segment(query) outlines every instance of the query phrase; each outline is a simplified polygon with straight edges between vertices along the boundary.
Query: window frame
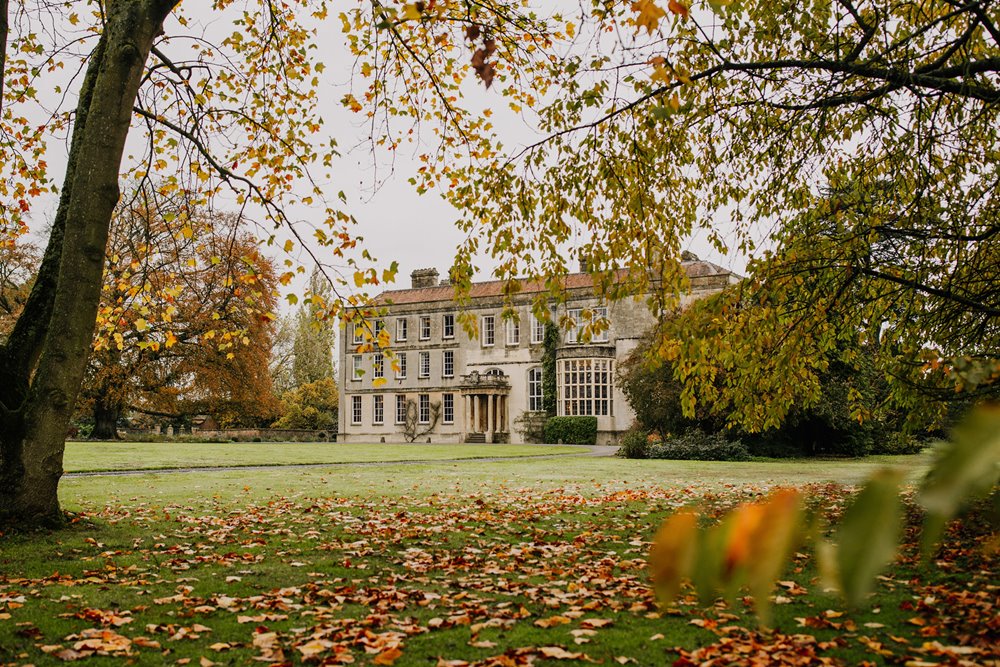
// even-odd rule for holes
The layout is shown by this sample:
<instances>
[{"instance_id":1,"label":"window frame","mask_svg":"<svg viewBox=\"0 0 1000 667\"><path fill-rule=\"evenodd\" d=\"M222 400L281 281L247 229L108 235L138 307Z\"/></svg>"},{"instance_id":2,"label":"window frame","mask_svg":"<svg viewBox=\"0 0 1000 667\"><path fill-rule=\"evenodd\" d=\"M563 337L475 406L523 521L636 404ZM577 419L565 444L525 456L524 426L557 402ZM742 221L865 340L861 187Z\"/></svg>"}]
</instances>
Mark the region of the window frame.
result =
<instances>
[{"instance_id":1,"label":"window frame","mask_svg":"<svg viewBox=\"0 0 1000 667\"><path fill-rule=\"evenodd\" d=\"M359 345L364 343L364 334L365 326L363 323L359 323L355 322L353 326L352 339L353 344Z\"/></svg>"},{"instance_id":2,"label":"window frame","mask_svg":"<svg viewBox=\"0 0 1000 667\"><path fill-rule=\"evenodd\" d=\"M404 394L396 394L396 403L395 424L406 424L407 406L407 396Z\"/></svg>"},{"instance_id":3,"label":"window frame","mask_svg":"<svg viewBox=\"0 0 1000 667\"><path fill-rule=\"evenodd\" d=\"M373 353L373 379L383 379L385 376L385 370L384 355L380 352Z\"/></svg>"},{"instance_id":4,"label":"window frame","mask_svg":"<svg viewBox=\"0 0 1000 667\"><path fill-rule=\"evenodd\" d=\"M442 317L442 339L451 339L455 338L455 317L453 313L445 313Z\"/></svg>"},{"instance_id":5,"label":"window frame","mask_svg":"<svg viewBox=\"0 0 1000 667\"><path fill-rule=\"evenodd\" d=\"M482 347L495 347L495 327L496 315L483 315L481 319L481 343ZM487 327L487 322L489 323Z\"/></svg>"},{"instance_id":6,"label":"window frame","mask_svg":"<svg viewBox=\"0 0 1000 667\"><path fill-rule=\"evenodd\" d=\"M428 315L422 315L419 317L418 332L418 339L421 341L426 341L431 339L431 317Z\"/></svg>"},{"instance_id":7,"label":"window frame","mask_svg":"<svg viewBox=\"0 0 1000 667\"><path fill-rule=\"evenodd\" d=\"M539 345L544 343L545 327L545 322L532 313L530 316L530 345Z\"/></svg>"},{"instance_id":8,"label":"window frame","mask_svg":"<svg viewBox=\"0 0 1000 667\"><path fill-rule=\"evenodd\" d=\"M406 379L407 377L407 352L398 352L396 354L398 370L395 374L395 378L399 380Z\"/></svg>"},{"instance_id":9,"label":"window frame","mask_svg":"<svg viewBox=\"0 0 1000 667\"><path fill-rule=\"evenodd\" d=\"M353 395L352 399L351 425L362 425L363 413L362 395Z\"/></svg>"},{"instance_id":10,"label":"window frame","mask_svg":"<svg viewBox=\"0 0 1000 667\"><path fill-rule=\"evenodd\" d=\"M444 424L454 424L455 420L454 397L454 393L442 393L442 420ZM449 417L449 411L451 416Z\"/></svg>"},{"instance_id":11,"label":"window frame","mask_svg":"<svg viewBox=\"0 0 1000 667\"><path fill-rule=\"evenodd\" d=\"M506 347L515 347L520 345L520 321L513 319L508 319L505 324L506 342Z\"/></svg>"},{"instance_id":12,"label":"window frame","mask_svg":"<svg viewBox=\"0 0 1000 667\"><path fill-rule=\"evenodd\" d=\"M544 395L543 372L542 367L538 366L529 369L527 383L528 410L531 412L539 412L544 410Z\"/></svg>"},{"instance_id":13,"label":"window frame","mask_svg":"<svg viewBox=\"0 0 1000 667\"><path fill-rule=\"evenodd\" d=\"M454 350L444 350L442 354L442 378L453 378L455 375Z\"/></svg>"},{"instance_id":14,"label":"window frame","mask_svg":"<svg viewBox=\"0 0 1000 667\"><path fill-rule=\"evenodd\" d=\"M420 351L418 359L418 379L425 379L430 377L430 351Z\"/></svg>"},{"instance_id":15,"label":"window frame","mask_svg":"<svg viewBox=\"0 0 1000 667\"><path fill-rule=\"evenodd\" d=\"M614 363L613 359L585 357L558 360L557 371L558 399L557 412L558 416L591 416L602 417L614 415L613 397Z\"/></svg>"},{"instance_id":16,"label":"window frame","mask_svg":"<svg viewBox=\"0 0 1000 667\"><path fill-rule=\"evenodd\" d=\"M396 329L395 342L406 342L408 337L408 319L405 317L396 317Z\"/></svg>"},{"instance_id":17,"label":"window frame","mask_svg":"<svg viewBox=\"0 0 1000 667\"><path fill-rule=\"evenodd\" d=\"M364 376L363 359L363 354L352 354L352 371L351 382L361 382Z\"/></svg>"},{"instance_id":18,"label":"window frame","mask_svg":"<svg viewBox=\"0 0 1000 667\"><path fill-rule=\"evenodd\" d=\"M373 417L373 425L384 425L384 396L380 394L375 394L373 397L373 405L372 403L373 411L372 415Z\"/></svg>"},{"instance_id":19,"label":"window frame","mask_svg":"<svg viewBox=\"0 0 1000 667\"><path fill-rule=\"evenodd\" d=\"M418 424L430 424L430 394L418 394Z\"/></svg>"}]
</instances>

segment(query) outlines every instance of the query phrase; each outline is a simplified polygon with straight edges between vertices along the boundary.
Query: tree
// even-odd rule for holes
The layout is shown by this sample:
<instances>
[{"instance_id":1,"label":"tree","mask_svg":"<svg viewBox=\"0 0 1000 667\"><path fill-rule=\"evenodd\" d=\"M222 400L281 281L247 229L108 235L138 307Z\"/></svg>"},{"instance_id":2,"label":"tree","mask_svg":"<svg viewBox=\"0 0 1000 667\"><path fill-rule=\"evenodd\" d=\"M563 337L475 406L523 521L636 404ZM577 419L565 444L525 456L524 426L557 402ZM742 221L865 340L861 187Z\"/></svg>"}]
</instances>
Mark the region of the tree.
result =
<instances>
[{"instance_id":1,"label":"tree","mask_svg":"<svg viewBox=\"0 0 1000 667\"><path fill-rule=\"evenodd\" d=\"M327 304L331 296L328 284L319 273L314 271L311 277L308 292L308 306L300 306L295 315L295 332L293 346L292 377L297 387L326 378L334 378L333 357L333 345L335 338L335 331L330 321L321 318L328 308Z\"/></svg>"},{"instance_id":2,"label":"tree","mask_svg":"<svg viewBox=\"0 0 1000 667\"><path fill-rule=\"evenodd\" d=\"M337 426L337 411L339 403L339 391L333 378L327 377L309 383L305 383L282 395L281 402L281 417L272 424L272 428L324 430L336 432Z\"/></svg>"},{"instance_id":3,"label":"tree","mask_svg":"<svg viewBox=\"0 0 1000 667\"><path fill-rule=\"evenodd\" d=\"M211 412L228 425L266 420L277 408L266 367L272 334L277 282L271 262L262 256L253 239L239 229L239 217L200 209L192 203L191 192L178 191L162 197L152 185L145 183L132 192L119 204L112 223L96 335L80 399L92 414L94 425L91 438L116 439L116 423L125 411L139 411L177 419L186 413Z\"/></svg>"},{"instance_id":4,"label":"tree","mask_svg":"<svg viewBox=\"0 0 1000 667\"><path fill-rule=\"evenodd\" d=\"M21 311L30 292L32 276L39 259L37 248L31 243L21 241L0 246L0 340L5 339Z\"/></svg>"},{"instance_id":5,"label":"tree","mask_svg":"<svg viewBox=\"0 0 1000 667\"><path fill-rule=\"evenodd\" d=\"M99 306L108 233L122 175L133 180L163 176L162 192L190 184L206 201L228 188L237 202L292 236L283 246L290 252L301 234L284 213L291 204L311 206L317 217L311 222L316 244L335 256L354 246L350 217L328 203L313 171L330 165L335 148L314 144L313 135L320 129L314 80L321 68L312 59L314 30L301 25L304 18L320 20L327 14L323 3L250 3L237 11L229 0L214 2L215 13L235 18L231 34L211 35L179 13L177 0L114 0L90 6L85 14L52 12L52 30L33 31L33 20L49 10L49 3L0 4L0 50L3 54L2 164L16 172L13 188L4 180L4 240L24 231L20 212L47 181L40 148L45 131L13 132L28 127L36 88L44 85L64 91L63 98L77 100L74 114L55 113L53 126L73 121L67 167L49 240L30 295L0 354L0 520L31 524L61 521L57 490L62 470L63 437L85 372ZM79 39L84 46L78 67L84 74L66 93L66 81L46 75L82 49L64 49L66 42ZM123 164L124 147L131 131L137 151ZM285 284L297 273L294 262L279 278ZM361 286L378 280L359 268ZM330 303L331 316L339 315L340 299ZM53 35L52 44L41 44L39 35Z\"/></svg>"},{"instance_id":6,"label":"tree","mask_svg":"<svg viewBox=\"0 0 1000 667\"><path fill-rule=\"evenodd\" d=\"M752 431L779 424L793 404L815 404L830 352L858 335L879 354L879 368L892 376L894 399L933 420L934 412L913 409L925 399L994 382L1000 374L997 331L998 184L995 157L1000 99L1000 37L995 0L910 2L837 0L831 3L699 1L589 2L576 17L539 17L511 2L417 4L388 16L381 30L349 15L356 53L371 76L366 92L345 101L388 129L374 140L397 146L404 136L392 119L434 116L448 128L436 152L426 151L415 181L421 190L438 187L460 212L468 240L459 251L452 279L468 289L477 252L487 252L500 263L496 273L513 287L519 277L542 281L556 294L574 253L587 258L600 290L612 297L646 293L652 311L662 318L675 310L686 280L678 260L685 239L699 232L720 250L752 254L751 281L727 302L717 301L705 321L721 318L730 328L696 338L662 338L662 357L675 362L688 399L712 402L715 373L731 370L724 388L735 422ZM479 78L545 136L522 150L509 151L490 111L458 106L464 78ZM471 68L461 68L459 54L471 54ZM394 83L410 92L394 98Z\"/></svg>"}]
</instances>

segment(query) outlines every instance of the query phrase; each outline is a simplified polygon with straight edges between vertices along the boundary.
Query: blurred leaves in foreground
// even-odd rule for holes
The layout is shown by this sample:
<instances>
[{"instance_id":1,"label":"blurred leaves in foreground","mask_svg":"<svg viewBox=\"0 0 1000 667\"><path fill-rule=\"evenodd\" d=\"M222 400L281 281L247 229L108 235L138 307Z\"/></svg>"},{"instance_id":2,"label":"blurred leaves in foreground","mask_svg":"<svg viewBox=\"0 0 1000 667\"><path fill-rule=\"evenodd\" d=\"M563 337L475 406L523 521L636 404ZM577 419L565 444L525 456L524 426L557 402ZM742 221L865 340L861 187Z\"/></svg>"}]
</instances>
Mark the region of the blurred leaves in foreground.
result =
<instances>
[{"instance_id":1,"label":"blurred leaves in foreground","mask_svg":"<svg viewBox=\"0 0 1000 667\"><path fill-rule=\"evenodd\" d=\"M743 593L752 598L762 623L769 623L769 595L797 549L810 540L814 545L819 569L826 585L839 591L850 606L859 606L873 590L877 575L896 558L904 523L903 506L899 499L903 472L886 468L874 474L848 504L838 525L830 532L805 509L805 496L795 489L777 489L762 501L739 505L714 524L701 526L698 514L690 509L678 512L665 519L654 539L649 558L652 581L662 603L670 604L679 594L685 581L690 581L705 604L721 596L730 602ZM950 441L940 444L935 461L920 486L917 498L925 513L922 541L924 558L931 556L947 522L956 517L967 503L986 496L1000 480L1000 406L990 405L975 409L955 430Z\"/></svg>"}]
</instances>

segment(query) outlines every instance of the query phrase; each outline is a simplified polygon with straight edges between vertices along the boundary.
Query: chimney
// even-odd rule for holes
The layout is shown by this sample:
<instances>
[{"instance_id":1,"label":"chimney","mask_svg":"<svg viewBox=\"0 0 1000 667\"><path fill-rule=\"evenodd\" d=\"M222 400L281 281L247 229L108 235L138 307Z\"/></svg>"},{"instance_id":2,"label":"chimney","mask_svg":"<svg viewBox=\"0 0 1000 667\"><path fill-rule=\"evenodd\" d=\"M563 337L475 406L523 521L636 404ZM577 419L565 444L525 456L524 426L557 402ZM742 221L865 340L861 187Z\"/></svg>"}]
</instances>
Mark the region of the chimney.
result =
<instances>
[{"instance_id":1,"label":"chimney","mask_svg":"<svg viewBox=\"0 0 1000 667\"><path fill-rule=\"evenodd\" d=\"M415 289L422 288L435 287L438 283L439 271L435 268L415 269L411 274L411 287Z\"/></svg>"},{"instance_id":2,"label":"chimney","mask_svg":"<svg viewBox=\"0 0 1000 667\"><path fill-rule=\"evenodd\" d=\"M700 261L698 256L694 253L688 250L684 250L681 254L681 261L686 262Z\"/></svg>"},{"instance_id":3,"label":"chimney","mask_svg":"<svg viewBox=\"0 0 1000 667\"><path fill-rule=\"evenodd\" d=\"M590 264L588 258L582 255L579 259L579 273L590 273Z\"/></svg>"}]
</instances>

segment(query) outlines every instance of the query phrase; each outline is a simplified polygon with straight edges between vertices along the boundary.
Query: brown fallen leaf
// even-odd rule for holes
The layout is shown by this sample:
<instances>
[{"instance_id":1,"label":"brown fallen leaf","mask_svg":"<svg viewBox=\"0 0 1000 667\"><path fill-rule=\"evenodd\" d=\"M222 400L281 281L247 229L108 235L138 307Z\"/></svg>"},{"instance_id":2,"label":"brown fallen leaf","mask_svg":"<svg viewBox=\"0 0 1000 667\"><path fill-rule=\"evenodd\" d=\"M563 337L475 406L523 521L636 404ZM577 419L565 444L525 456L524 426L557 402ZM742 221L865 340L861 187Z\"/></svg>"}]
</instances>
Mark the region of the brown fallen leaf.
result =
<instances>
[{"instance_id":1,"label":"brown fallen leaf","mask_svg":"<svg viewBox=\"0 0 1000 667\"><path fill-rule=\"evenodd\" d=\"M546 658L555 659L578 660L584 658L585 654L578 652L570 652L559 646L547 646L545 647L539 647L538 651Z\"/></svg>"},{"instance_id":2,"label":"brown fallen leaf","mask_svg":"<svg viewBox=\"0 0 1000 667\"><path fill-rule=\"evenodd\" d=\"M397 659L403 655L402 651L397 647L391 647L380 653L373 659L373 664L384 665L392 665Z\"/></svg>"},{"instance_id":3,"label":"brown fallen leaf","mask_svg":"<svg viewBox=\"0 0 1000 667\"><path fill-rule=\"evenodd\" d=\"M539 619L534 622L535 627L548 628L564 624L568 624L572 621L567 617L559 615L544 619Z\"/></svg>"}]
</instances>

